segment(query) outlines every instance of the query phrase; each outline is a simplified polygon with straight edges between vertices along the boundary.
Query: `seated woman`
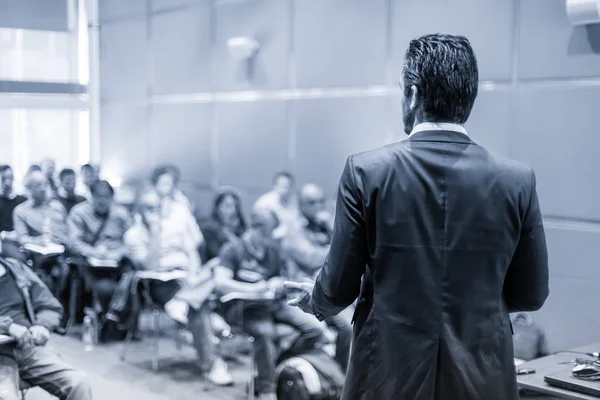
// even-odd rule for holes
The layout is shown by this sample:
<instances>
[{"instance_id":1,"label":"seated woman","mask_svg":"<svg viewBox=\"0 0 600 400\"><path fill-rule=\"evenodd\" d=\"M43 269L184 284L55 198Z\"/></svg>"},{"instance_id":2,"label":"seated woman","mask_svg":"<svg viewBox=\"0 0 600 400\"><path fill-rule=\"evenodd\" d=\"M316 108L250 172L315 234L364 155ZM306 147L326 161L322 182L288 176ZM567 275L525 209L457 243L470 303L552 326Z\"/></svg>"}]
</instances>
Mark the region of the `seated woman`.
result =
<instances>
[{"instance_id":1,"label":"seated woman","mask_svg":"<svg viewBox=\"0 0 600 400\"><path fill-rule=\"evenodd\" d=\"M236 191L230 188L221 190L215 197L210 218L200 222L200 227L205 238L204 255L204 260L208 260L218 257L222 246L229 242L238 240L246 230L246 222L242 210L240 197Z\"/></svg>"},{"instance_id":2,"label":"seated woman","mask_svg":"<svg viewBox=\"0 0 600 400\"><path fill-rule=\"evenodd\" d=\"M150 180L156 192L161 199L162 207L164 210L165 204L174 203L183 205L192 211L193 207L191 202L182 191L177 188L180 181L180 170L176 167L172 165L164 165L153 170Z\"/></svg>"},{"instance_id":3,"label":"seated woman","mask_svg":"<svg viewBox=\"0 0 600 400\"><path fill-rule=\"evenodd\" d=\"M198 246L202 239L200 231L190 211L180 204L172 204L167 215L161 215L160 198L154 190L150 190L140 196L135 223L125 236L125 243L128 249L128 257L141 268L157 272L154 279L149 282L150 297L157 303L163 305L168 315L176 321L187 326L192 334L195 347L199 357L202 370L207 374L207 379L217 385L229 385L233 382L224 363L216 354L210 320L210 310L204 305L197 309L190 307L186 301L178 296L184 287L194 286L196 279L201 268ZM168 274L178 270L186 272L178 279L169 278Z\"/></svg>"}]
</instances>

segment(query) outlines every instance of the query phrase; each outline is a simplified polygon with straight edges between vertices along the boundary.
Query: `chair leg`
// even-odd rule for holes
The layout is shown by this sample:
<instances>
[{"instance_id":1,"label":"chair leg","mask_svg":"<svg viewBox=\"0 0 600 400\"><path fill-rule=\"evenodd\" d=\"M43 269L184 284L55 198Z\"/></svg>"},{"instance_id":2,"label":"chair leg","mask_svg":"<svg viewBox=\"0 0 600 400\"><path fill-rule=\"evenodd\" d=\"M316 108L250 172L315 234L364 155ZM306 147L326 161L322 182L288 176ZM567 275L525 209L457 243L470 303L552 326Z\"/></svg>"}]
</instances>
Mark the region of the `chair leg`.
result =
<instances>
[{"instance_id":1,"label":"chair leg","mask_svg":"<svg viewBox=\"0 0 600 400\"><path fill-rule=\"evenodd\" d=\"M123 347L121 352L120 359L123 363L126 359L126 355L130 344L134 334L133 330L129 330L127 333Z\"/></svg>"},{"instance_id":2,"label":"chair leg","mask_svg":"<svg viewBox=\"0 0 600 400\"><path fill-rule=\"evenodd\" d=\"M76 319L79 290L80 287L79 284L80 283L78 277L72 273L71 276L71 281L69 293L68 308L68 320L66 325L66 329L67 333L70 331Z\"/></svg>"},{"instance_id":3,"label":"chair leg","mask_svg":"<svg viewBox=\"0 0 600 400\"><path fill-rule=\"evenodd\" d=\"M256 396L255 395L256 363L255 362L254 337L250 336L249 335L248 340L250 344L250 378L248 386L248 400L254 400Z\"/></svg>"},{"instance_id":4,"label":"chair leg","mask_svg":"<svg viewBox=\"0 0 600 400\"><path fill-rule=\"evenodd\" d=\"M157 309L153 309L153 315L154 345L154 349L152 363L152 368L154 372L158 372L159 366L159 344L161 332L160 331L160 311Z\"/></svg>"}]
</instances>

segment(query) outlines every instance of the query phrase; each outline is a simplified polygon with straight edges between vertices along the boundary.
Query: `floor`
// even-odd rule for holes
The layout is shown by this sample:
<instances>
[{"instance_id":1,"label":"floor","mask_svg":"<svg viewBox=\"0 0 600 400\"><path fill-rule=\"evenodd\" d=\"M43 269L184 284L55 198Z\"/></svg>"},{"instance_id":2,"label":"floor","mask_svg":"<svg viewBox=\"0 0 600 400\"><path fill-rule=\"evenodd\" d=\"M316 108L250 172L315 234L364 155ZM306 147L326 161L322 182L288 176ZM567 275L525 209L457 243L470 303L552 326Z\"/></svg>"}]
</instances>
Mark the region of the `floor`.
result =
<instances>
[{"instance_id":1,"label":"floor","mask_svg":"<svg viewBox=\"0 0 600 400\"><path fill-rule=\"evenodd\" d=\"M142 316L141 325L143 340L131 343L126 360L119 361L123 343L97 346L93 351L85 351L76 329L69 335L62 337L53 335L50 344L55 348L74 366L87 373L92 384L94 400L228 400L247 399L246 387L250 374L248 357L242 357L236 361L228 361L228 365L235 382L234 386L227 388L216 388L206 385L200 378L199 372L195 364L195 354L191 346L185 345L179 350L172 338L175 325L165 317L160 320L166 334L159 342L160 363L158 374L152 371L153 340L147 328L150 324L149 316ZM38 388L27 391L26 400L49 400L54 398ZM529 400L553 400L550 396L523 397Z\"/></svg>"},{"instance_id":2,"label":"floor","mask_svg":"<svg viewBox=\"0 0 600 400\"><path fill-rule=\"evenodd\" d=\"M223 400L246 399L246 383L249 377L249 367L247 358L243 358L235 362L227 362L235 383L234 387L224 388L208 387L200 378L195 363L195 353L190 346L184 345L179 351L175 345L175 341L169 337L162 338L159 347L160 360L158 373L154 373L151 368L153 341L152 337L145 337L142 341L131 343L126 360L122 362L119 357L122 349L123 343L97 346L93 351L85 351L82 343L76 331L64 337L54 336L50 344L56 349L74 366L86 372L91 380L95 400ZM26 400L49 400L54 398L36 387L27 393ZM168 320L162 322L169 324Z\"/></svg>"}]
</instances>

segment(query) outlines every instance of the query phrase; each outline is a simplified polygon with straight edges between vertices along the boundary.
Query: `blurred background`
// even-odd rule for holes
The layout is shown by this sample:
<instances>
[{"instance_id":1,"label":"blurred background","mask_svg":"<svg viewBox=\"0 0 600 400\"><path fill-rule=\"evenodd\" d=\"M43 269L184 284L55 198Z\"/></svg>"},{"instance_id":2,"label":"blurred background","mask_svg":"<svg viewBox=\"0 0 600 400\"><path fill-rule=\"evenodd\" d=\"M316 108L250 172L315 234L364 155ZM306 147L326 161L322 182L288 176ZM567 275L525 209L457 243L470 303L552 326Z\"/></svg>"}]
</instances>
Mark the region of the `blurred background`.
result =
<instances>
[{"instance_id":1,"label":"blurred background","mask_svg":"<svg viewBox=\"0 0 600 400\"><path fill-rule=\"evenodd\" d=\"M596 341L600 327L597 296L600 250L600 188L596 176L600 166L597 110L600 99L600 25L573 26L566 13L566 0L30 0L0 0L0 161L13 166L18 186L29 165L51 156L60 168L92 162L102 164L102 176L114 185L126 200L157 164L172 163L181 169L181 189L205 216L209 213L214 192L223 185L239 187L246 210L270 187L274 171L291 170L299 183L314 182L332 198L347 155L404 139L398 84L403 56L409 40L421 34L439 32L467 35L473 46L480 65L480 92L467 128L471 137L492 152L530 164L536 172L550 255L551 297L535 318L545 332L552 352ZM237 53L254 48L248 59Z\"/></svg>"}]
</instances>

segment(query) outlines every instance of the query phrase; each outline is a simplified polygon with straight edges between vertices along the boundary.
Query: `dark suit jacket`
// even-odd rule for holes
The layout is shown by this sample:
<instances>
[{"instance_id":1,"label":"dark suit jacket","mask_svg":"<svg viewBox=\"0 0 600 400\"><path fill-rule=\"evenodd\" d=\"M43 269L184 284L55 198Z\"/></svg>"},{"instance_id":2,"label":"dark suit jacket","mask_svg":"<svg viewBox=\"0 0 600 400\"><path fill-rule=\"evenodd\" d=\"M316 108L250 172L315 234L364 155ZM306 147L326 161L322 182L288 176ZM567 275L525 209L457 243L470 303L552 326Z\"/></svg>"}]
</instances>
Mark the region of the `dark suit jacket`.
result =
<instances>
[{"instance_id":1,"label":"dark suit jacket","mask_svg":"<svg viewBox=\"0 0 600 400\"><path fill-rule=\"evenodd\" d=\"M549 294L547 252L533 169L520 163L493 156L462 133L450 131L426 131L416 133L405 140L382 148L349 157L340 181L334 233L329 255L314 287L313 304L315 315L321 319L337 314L361 295L355 314L353 347L343 399L386 400L454 399L459 400L518 400L509 312L538 310Z\"/></svg>"}]
</instances>

